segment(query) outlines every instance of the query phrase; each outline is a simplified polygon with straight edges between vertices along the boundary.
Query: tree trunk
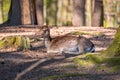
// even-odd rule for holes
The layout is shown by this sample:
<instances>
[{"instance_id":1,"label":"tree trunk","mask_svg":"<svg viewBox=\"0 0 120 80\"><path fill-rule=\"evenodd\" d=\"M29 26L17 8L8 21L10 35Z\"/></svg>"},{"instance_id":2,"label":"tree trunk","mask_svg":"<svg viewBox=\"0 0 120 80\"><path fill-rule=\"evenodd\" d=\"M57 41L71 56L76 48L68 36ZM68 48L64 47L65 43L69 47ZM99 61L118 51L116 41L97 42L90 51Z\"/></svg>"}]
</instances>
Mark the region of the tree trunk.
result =
<instances>
[{"instance_id":1,"label":"tree trunk","mask_svg":"<svg viewBox=\"0 0 120 80\"><path fill-rule=\"evenodd\" d=\"M117 26L120 25L120 0L118 1L117 2L116 9L117 7L116 11L117 9L117 14L116 15L117 21L116 22Z\"/></svg>"},{"instance_id":2,"label":"tree trunk","mask_svg":"<svg viewBox=\"0 0 120 80\"><path fill-rule=\"evenodd\" d=\"M72 9L73 5L72 7L73 3L73 0L68 0L68 4L67 9L68 7L67 12L67 26L72 26L72 13L73 9L72 11L73 7Z\"/></svg>"},{"instance_id":3,"label":"tree trunk","mask_svg":"<svg viewBox=\"0 0 120 80\"><path fill-rule=\"evenodd\" d=\"M0 25L1 26L6 26L19 25L21 24L21 13L20 0L11 0L11 4L8 16L8 21L7 21L4 23Z\"/></svg>"},{"instance_id":4,"label":"tree trunk","mask_svg":"<svg viewBox=\"0 0 120 80\"><path fill-rule=\"evenodd\" d=\"M43 15L43 4L44 4L43 0L36 0L35 2L36 8L36 12L37 24L42 26L44 22Z\"/></svg>"},{"instance_id":5,"label":"tree trunk","mask_svg":"<svg viewBox=\"0 0 120 80\"><path fill-rule=\"evenodd\" d=\"M93 3L96 3L92 5L96 5L91 9L93 9L92 16L92 26L93 26L97 27L102 26L103 17L101 16L103 16L103 12L102 5L103 4L102 1L97 0L93 0L96 1Z\"/></svg>"},{"instance_id":6,"label":"tree trunk","mask_svg":"<svg viewBox=\"0 0 120 80\"><path fill-rule=\"evenodd\" d=\"M104 7L104 27L113 27L117 25L115 25L116 19L115 20L116 11L116 0L113 1L113 2L109 0L103 0L104 5L103 3Z\"/></svg>"},{"instance_id":7,"label":"tree trunk","mask_svg":"<svg viewBox=\"0 0 120 80\"><path fill-rule=\"evenodd\" d=\"M85 20L84 21L85 17L85 12L84 14L85 10L85 0L73 0L73 9L72 22L74 26L84 26Z\"/></svg>"},{"instance_id":8,"label":"tree trunk","mask_svg":"<svg viewBox=\"0 0 120 80\"><path fill-rule=\"evenodd\" d=\"M62 26L62 16L61 18L62 14L62 1L64 0L58 0L57 5L57 26Z\"/></svg>"},{"instance_id":9,"label":"tree trunk","mask_svg":"<svg viewBox=\"0 0 120 80\"><path fill-rule=\"evenodd\" d=\"M85 22L86 26L91 26L92 22L92 0L86 0L85 5Z\"/></svg>"},{"instance_id":10,"label":"tree trunk","mask_svg":"<svg viewBox=\"0 0 120 80\"><path fill-rule=\"evenodd\" d=\"M36 11L36 3L35 5L36 0L29 0L30 6L30 11L31 23L32 25L37 24L37 19L36 14L37 16Z\"/></svg>"},{"instance_id":11,"label":"tree trunk","mask_svg":"<svg viewBox=\"0 0 120 80\"><path fill-rule=\"evenodd\" d=\"M46 9L46 14L47 18L46 16L47 20L47 23L46 21L47 25L52 25L50 26L57 25L57 13L56 15L57 11L57 6L56 8L57 4L57 1L59 0L50 0L52 1L47 0L47 2L46 6L47 4Z\"/></svg>"},{"instance_id":12,"label":"tree trunk","mask_svg":"<svg viewBox=\"0 0 120 80\"><path fill-rule=\"evenodd\" d=\"M21 12L22 16L22 20L21 18L22 22L23 25L27 24L31 24L31 20L30 9L30 5L29 0L21 0L21 10L22 14Z\"/></svg>"},{"instance_id":13,"label":"tree trunk","mask_svg":"<svg viewBox=\"0 0 120 80\"><path fill-rule=\"evenodd\" d=\"M66 26L67 24L67 12L68 4L68 0L62 0L62 25Z\"/></svg>"},{"instance_id":14,"label":"tree trunk","mask_svg":"<svg viewBox=\"0 0 120 80\"><path fill-rule=\"evenodd\" d=\"M21 13L20 0L11 0L11 5L8 18L8 25L20 25L21 23Z\"/></svg>"},{"instance_id":15,"label":"tree trunk","mask_svg":"<svg viewBox=\"0 0 120 80\"><path fill-rule=\"evenodd\" d=\"M112 43L107 49L107 51L106 49L103 53L109 56L120 56L120 25L119 27L116 34L115 33L115 37Z\"/></svg>"}]
</instances>

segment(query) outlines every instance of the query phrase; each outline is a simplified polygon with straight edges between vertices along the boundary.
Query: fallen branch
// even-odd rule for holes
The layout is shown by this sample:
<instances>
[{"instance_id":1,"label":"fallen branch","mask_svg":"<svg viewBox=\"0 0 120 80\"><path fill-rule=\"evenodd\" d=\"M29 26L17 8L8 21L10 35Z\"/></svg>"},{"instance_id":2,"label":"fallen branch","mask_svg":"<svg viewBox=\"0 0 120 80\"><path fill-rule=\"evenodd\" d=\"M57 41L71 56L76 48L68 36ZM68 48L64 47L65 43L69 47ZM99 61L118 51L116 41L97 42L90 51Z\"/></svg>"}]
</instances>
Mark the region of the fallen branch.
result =
<instances>
[{"instance_id":1,"label":"fallen branch","mask_svg":"<svg viewBox=\"0 0 120 80\"><path fill-rule=\"evenodd\" d=\"M26 74L26 73L30 71L40 64L47 61L51 59L52 58L45 58L47 59L43 59L36 62L26 69L24 70L20 73L18 73L15 79L15 80L19 80L20 78L21 77Z\"/></svg>"}]
</instances>

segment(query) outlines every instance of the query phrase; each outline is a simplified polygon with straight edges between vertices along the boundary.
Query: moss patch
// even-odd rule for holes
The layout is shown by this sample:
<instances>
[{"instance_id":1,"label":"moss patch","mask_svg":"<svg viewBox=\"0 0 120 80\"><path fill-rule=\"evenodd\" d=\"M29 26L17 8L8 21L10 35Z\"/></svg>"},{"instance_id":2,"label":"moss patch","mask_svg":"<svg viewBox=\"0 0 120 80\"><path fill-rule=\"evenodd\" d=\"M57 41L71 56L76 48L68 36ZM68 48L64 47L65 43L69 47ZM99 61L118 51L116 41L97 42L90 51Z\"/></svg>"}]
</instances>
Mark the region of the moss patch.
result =
<instances>
[{"instance_id":1,"label":"moss patch","mask_svg":"<svg viewBox=\"0 0 120 80\"><path fill-rule=\"evenodd\" d=\"M105 51L101 52L107 56L112 56L110 57L115 56L120 56L120 28L119 26L117 33L116 32L115 37L111 45L110 45Z\"/></svg>"},{"instance_id":2,"label":"moss patch","mask_svg":"<svg viewBox=\"0 0 120 80\"><path fill-rule=\"evenodd\" d=\"M75 58L74 58L73 62L74 60L75 64L77 64L78 66L87 67L89 64L89 62L83 59L81 59L77 57Z\"/></svg>"},{"instance_id":3,"label":"moss patch","mask_svg":"<svg viewBox=\"0 0 120 80\"><path fill-rule=\"evenodd\" d=\"M74 31L69 34L76 35L89 35L91 33L87 33L78 31Z\"/></svg>"},{"instance_id":4,"label":"moss patch","mask_svg":"<svg viewBox=\"0 0 120 80\"><path fill-rule=\"evenodd\" d=\"M97 33L92 34L94 33L90 34L93 35L94 37L98 37L106 35L100 32L95 32Z\"/></svg>"},{"instance_id":5,"label":"moss patch","mask_svg":"<svg viewBox=\"0 0 120 80\"><path fill-rule=\"evenodd\" d=\"M93 34L93 33L84 32L78 31L74 31L68 34L77 35L90 35L96 37L103 36L104 34L100 32L97 32Z\"/></svg>"},{"instance_id":6,"label":"moss patch","mask_svg":"<svg viewBox=\"0 0 120 80\"><path fill-rule=\"evenodd\" d=\"M120 69L120 57L119 56L117 57L108 57L98 54L97 55L93 54L88 54L83 58L77 58L77 56L74 60L75 64L77 64L85 67L89 67L91 65L94 67L98 68L98 69L102 68L106 68L110 70L108 71L119 71ZM99 65L99 68L98 67Z\"/></svg>"},{"instance_id":7,"label":"moss patch","mask_svg":"<svg viewBox=\"0 0 120 80\"><path fill-rule=\"evenodd\" d=\"M30 41L28 37L16 36L8 36L6 37L1 40L0 41L0 49L4 49L12 47L17 49L15 50L19 50L30 49Z\"/></svg>"}]
</instances>

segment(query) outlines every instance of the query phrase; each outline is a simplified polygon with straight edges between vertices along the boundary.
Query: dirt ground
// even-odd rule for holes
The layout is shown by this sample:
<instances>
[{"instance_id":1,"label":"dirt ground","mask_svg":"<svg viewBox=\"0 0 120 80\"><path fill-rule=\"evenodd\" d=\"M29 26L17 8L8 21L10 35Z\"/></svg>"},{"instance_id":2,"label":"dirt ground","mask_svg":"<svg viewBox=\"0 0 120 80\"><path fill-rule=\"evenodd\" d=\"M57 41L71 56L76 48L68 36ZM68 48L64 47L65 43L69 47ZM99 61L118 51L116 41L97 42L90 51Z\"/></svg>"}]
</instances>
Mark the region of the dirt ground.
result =
<instances>
[{"instance_id":1,"label":"dirt ground","mask_svg":"<svg viewBox=\"0 0 120 80\"><path fill-rule=\"evenodd\" d=\"M33 48L31 50L21 51L9 51L11 52L3 51L5 52L0 52L0 80L41 80L46 77L55 75L74 74L82 74L78 76L69 77L65 77L54 79L46 79L49 80L119 80L120 78L120 73L118 72L111 73L106 70L98 70L91 67L87 68L81 67L79 65L79 67L73 62L73 58L75 57L69 58L71 57L64 57L64 55L58 54L47 54L42 39L41 41L32 43ZM63 35L68 33L72 31L79 31L93 33L99 32L105 35L98 36L88 35L82 35L88 38L95 44L96 52L99 52L106 49L112 41L116 32L116 29L107 29L99 27L73 27L60 27L58 28L52 28L51 31L51 35L54 36Z\"/></svg>"}]
</instances>

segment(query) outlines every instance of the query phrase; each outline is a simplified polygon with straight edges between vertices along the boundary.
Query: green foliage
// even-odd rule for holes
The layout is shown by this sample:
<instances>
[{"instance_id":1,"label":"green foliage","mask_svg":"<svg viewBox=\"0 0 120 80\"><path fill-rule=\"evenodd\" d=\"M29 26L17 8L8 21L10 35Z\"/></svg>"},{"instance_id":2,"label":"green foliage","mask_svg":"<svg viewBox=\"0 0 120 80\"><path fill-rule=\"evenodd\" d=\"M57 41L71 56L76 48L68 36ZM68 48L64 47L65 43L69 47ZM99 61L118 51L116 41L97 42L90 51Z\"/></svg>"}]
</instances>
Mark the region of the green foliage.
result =
<instances>
[{"instance_id":1,"label":"green foliage","mask_svg":"<svg viewBox=\"0 0 120 80\"><path fill-rule=\"evenodd\" d=\"M3 18L4 22L8 20L8 13L10 8L11 2L11 0L3 0L3 4L2 8L3 12Z\"/></svg>"},{"instance_id":2,"label":"green foliage","mask_svg":"<svg viewBox=\"0 0 120 80\"><path fill-rule=\"evenodd\" d=\"M65 26L72 26L72 21L67 21L62 24Z\"/></svg>"},{"instance_id":3,"label":"green foliage","mask_svg":"<svg viewBox=\"0 0 120 80\"><path fill-rule=\"evenodd\" d=\"M42 80L51 80L60 78L69 77L74 77L83 76L87 76L89 74L83 74L76 73L72 74L67 74L55 75L46 77L41 79Z\"/></svg>"},{"instance_id":4,"label":"green foliage","mask_svg":"<svg viewBox=\"0 0 120 80\"><path fill-rule=\"evenodd\" d=\"M48 7L51 1L49 0L44 0L44 5Z\"/></svg>"}]
</instances>

